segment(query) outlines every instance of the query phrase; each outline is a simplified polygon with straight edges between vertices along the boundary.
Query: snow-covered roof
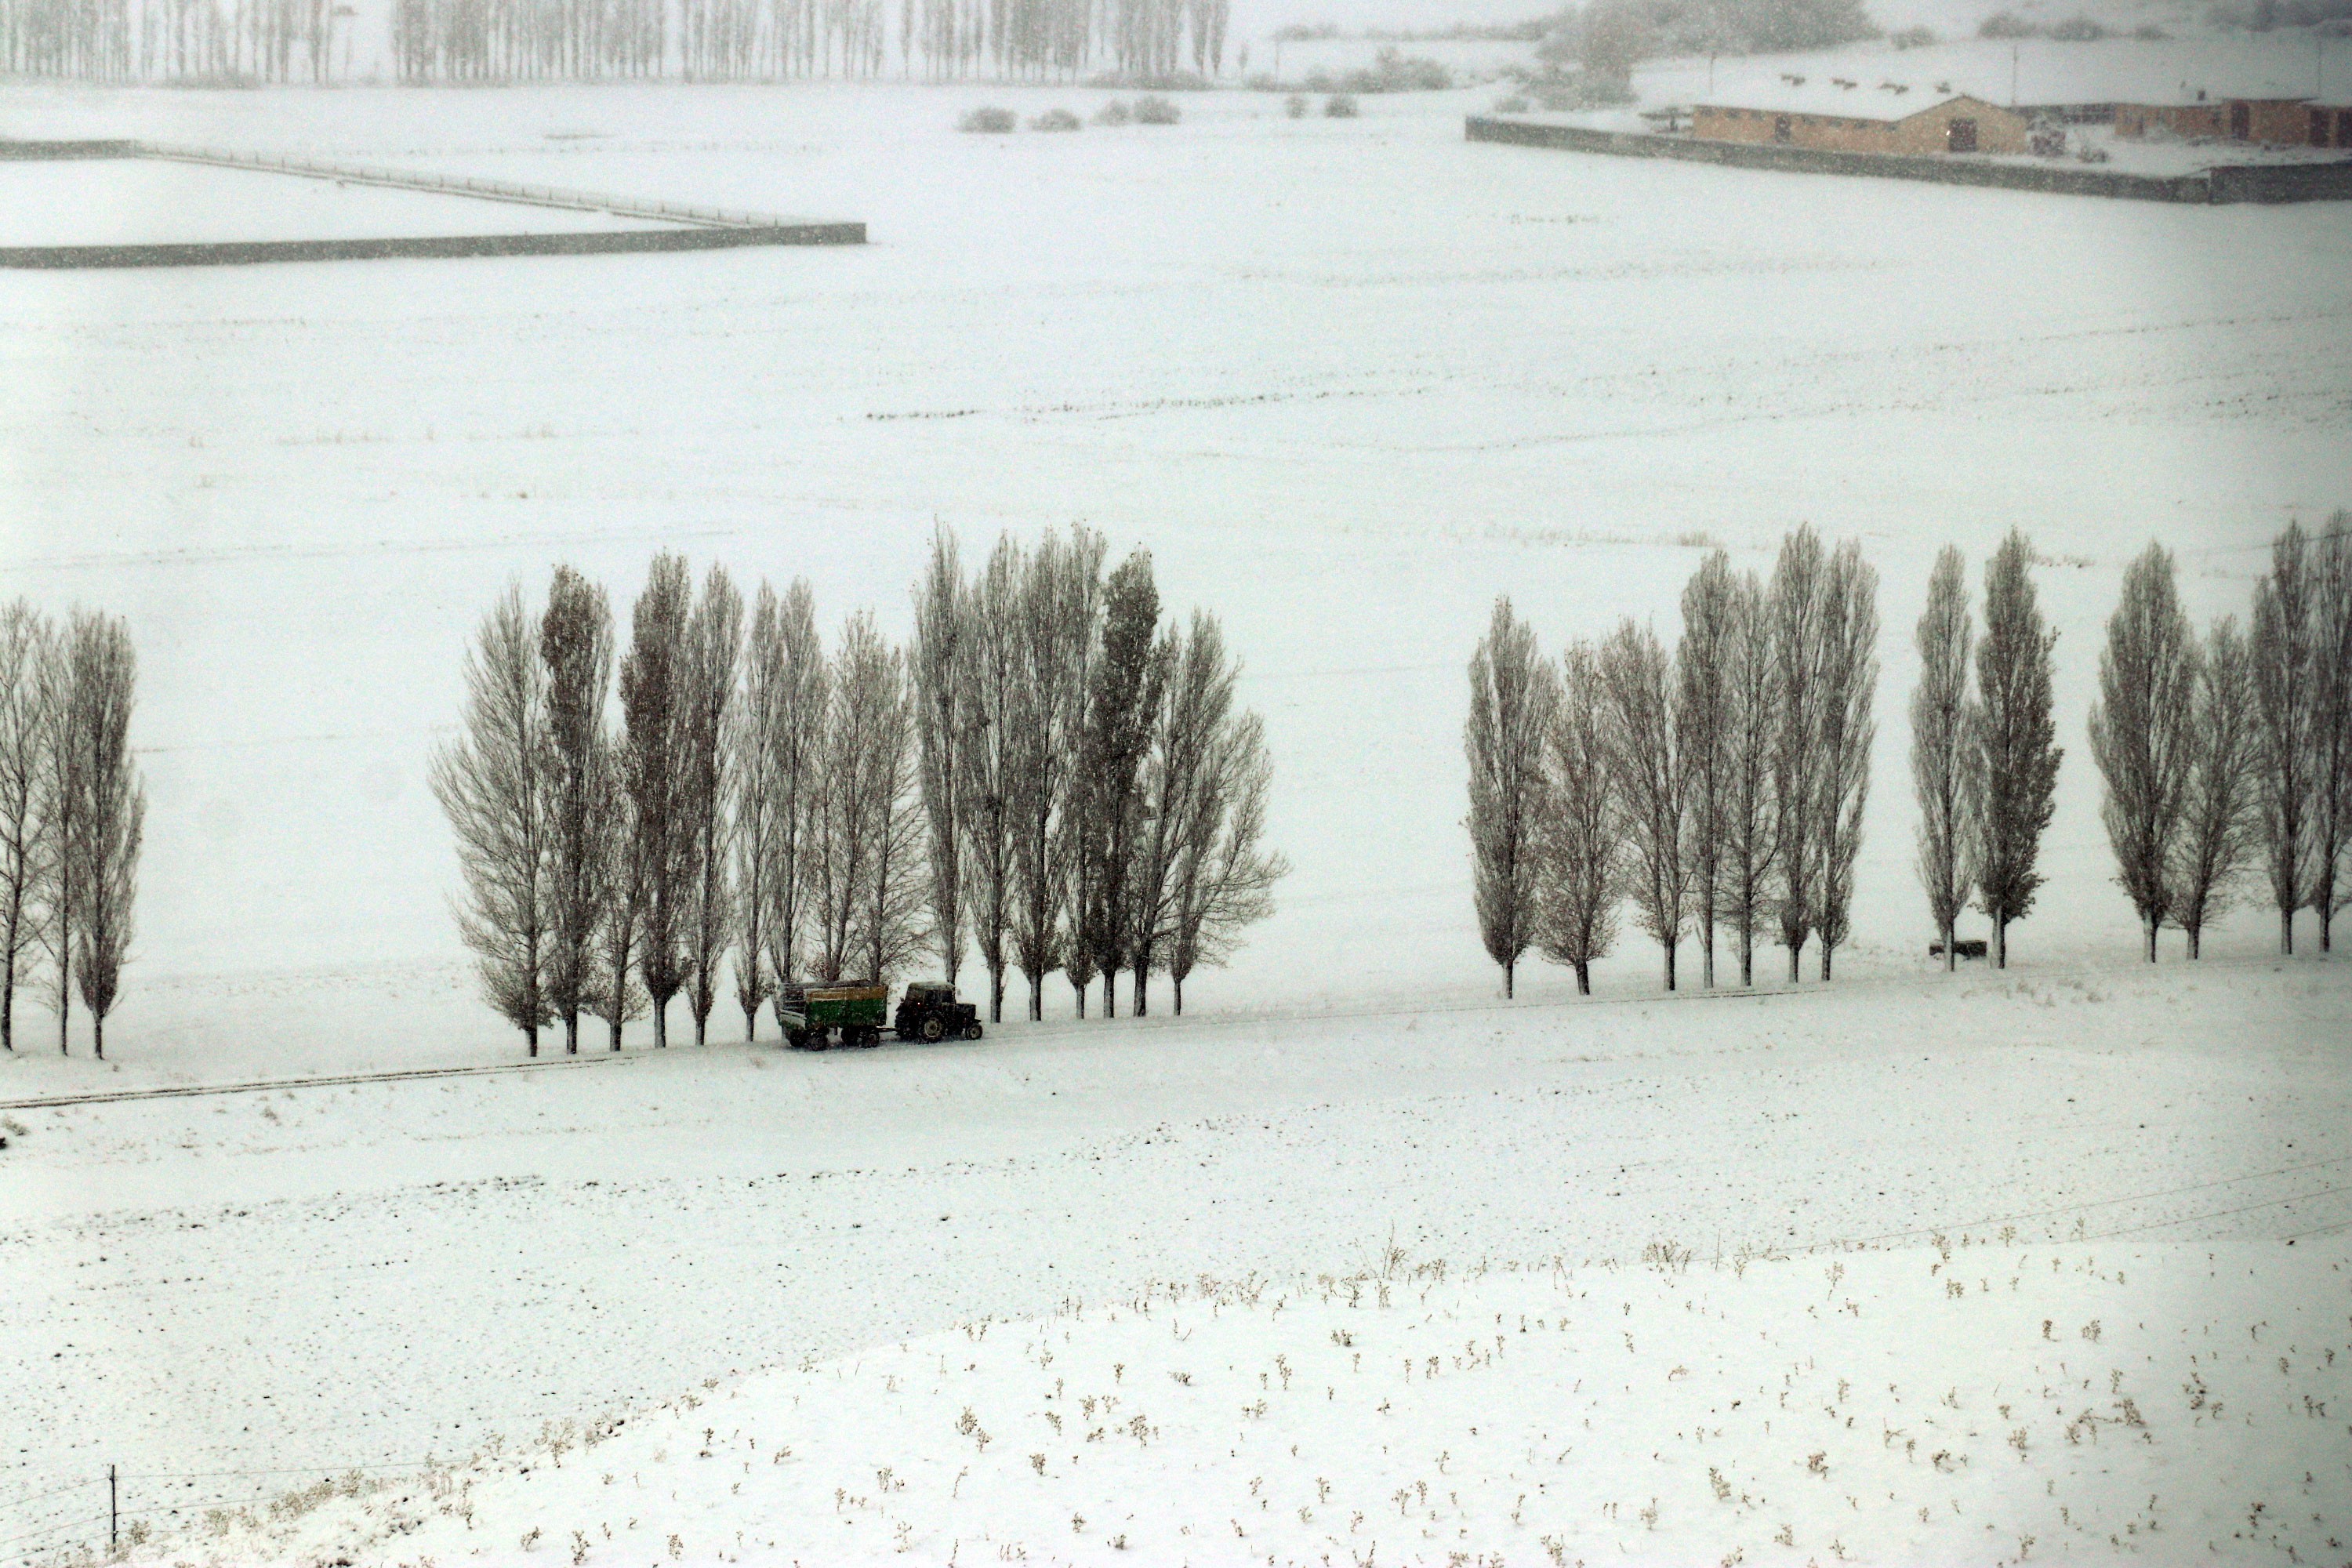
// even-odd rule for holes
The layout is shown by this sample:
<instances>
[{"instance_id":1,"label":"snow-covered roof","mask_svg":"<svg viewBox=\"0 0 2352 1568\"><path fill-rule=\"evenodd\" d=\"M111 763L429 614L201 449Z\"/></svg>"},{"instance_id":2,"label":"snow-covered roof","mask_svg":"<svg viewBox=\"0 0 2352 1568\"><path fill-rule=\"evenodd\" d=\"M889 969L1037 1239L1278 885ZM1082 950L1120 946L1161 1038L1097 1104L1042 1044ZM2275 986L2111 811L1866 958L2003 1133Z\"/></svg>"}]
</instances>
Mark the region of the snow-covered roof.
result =
<instances>
[{"instance_id":1,"label":"snow-covered roof","mask_svg":"<svg viewBox=\"0 0 2352 1568\"><path fill-rule=\"evenodd\" d=\"M1699 107L1895 121L1969 96L1954 90L1949 83L1918 81L1897 75L1879 74L1788 72L1770 82L1752 82L1702 100Z\"/></svg>"}]
</instances>

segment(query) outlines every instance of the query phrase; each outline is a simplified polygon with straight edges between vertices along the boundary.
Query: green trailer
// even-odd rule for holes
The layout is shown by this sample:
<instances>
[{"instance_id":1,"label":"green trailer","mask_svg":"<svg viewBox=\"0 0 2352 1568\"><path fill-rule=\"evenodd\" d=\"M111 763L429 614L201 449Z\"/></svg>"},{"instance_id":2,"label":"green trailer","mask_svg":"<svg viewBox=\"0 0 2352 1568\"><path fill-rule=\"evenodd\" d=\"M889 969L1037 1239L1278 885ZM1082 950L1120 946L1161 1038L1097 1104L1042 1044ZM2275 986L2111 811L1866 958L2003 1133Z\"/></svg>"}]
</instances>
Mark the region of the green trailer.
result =
<instances>
[{"instance_id":1,"label":"green trailer","mask_svg":"<svg viewBox=\"0 0 2352 1568\"><path fill-rule=\"evenodd\" d=\"M789 1044L795 1048L824 1049L836 1036L845 1046L871 1046L879 1043L887 1011L888 987L877 984L816 984L786 986L777 999L777 1011Z\"/></svg>"}]
</instances>

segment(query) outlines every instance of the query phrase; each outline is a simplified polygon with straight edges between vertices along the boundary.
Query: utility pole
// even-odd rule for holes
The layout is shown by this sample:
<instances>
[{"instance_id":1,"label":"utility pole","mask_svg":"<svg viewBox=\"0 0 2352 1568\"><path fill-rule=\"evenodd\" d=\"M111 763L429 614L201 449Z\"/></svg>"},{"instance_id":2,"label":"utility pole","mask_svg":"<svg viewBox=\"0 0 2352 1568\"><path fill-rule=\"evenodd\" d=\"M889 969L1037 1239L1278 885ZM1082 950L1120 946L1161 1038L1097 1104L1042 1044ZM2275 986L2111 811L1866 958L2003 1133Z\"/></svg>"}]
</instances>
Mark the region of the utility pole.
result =
<instances>
[{"instance_id":1,"label":"utility pole","mask_svg":"<svg viewBox=\"0 0 2352 1568\"><path fill-rule=\"evenodd\" d=\"M110 1464L109 1470L110 1505L110 1553L117 1549L117 1535L119 1521L119 1513L116 1465Z\"/></svg>"},{"instance_id":2,"label":"utility pole","mask_svg":"<svg viewBox=\"0 0 2352 1568\"><path fill-rule=\"evenodd\" d=\"M2021 45L2012 41L2012 74L2010 107L2013 109L2017 106L2019 92L2019 60Z\"/></svg>"}]
</instances>

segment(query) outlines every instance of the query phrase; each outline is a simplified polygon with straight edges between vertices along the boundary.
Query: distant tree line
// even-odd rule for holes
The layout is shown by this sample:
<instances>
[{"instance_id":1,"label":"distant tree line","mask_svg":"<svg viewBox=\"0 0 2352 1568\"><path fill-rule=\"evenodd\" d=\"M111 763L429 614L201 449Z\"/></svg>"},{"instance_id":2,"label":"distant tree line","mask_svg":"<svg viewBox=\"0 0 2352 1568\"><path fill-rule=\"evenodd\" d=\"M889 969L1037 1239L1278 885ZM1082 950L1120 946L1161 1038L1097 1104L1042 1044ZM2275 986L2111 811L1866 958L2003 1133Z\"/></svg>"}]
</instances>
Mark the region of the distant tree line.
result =
<instances>
[{"instance_id":1,"label":"distant tree line","mask_svg":"<svg viewBox=\"0 0 2352 1568\"><path fill-rule=\"evenodd\" d=\"M58 1022L59 1052L67 1053L72 998L78 992L92 1017L94 1054L104 1056L104 1023L118 1000L133 931L137 864L142 842L145 796L127 741L136 687L136 657L125 622L99 613L76 610L58 626L22 598L0 606L0 1048L15 1050L14 1016L17 990L40 984Z\"/></svg>"},{"instance_id":2,"label":"distant tree line","mask_svg":"<svg viewBox=\"0 0 2352 1568\"><path fill-rule=\"evenodd\" d=\"M792 983L887 980L928 963L951 984L972 953L987 974L989 1017L1000 1021L1010 973L1027 980L1029 1016L1043 1016L1045 980L1064 973L1080 1016L1096 980L1108 1017L1124 972L1132 1013L1148 1012L1150 976L1167 975L1179 1013L1188 975L1224 960L1270 903L1286 863L1263 845L1271 769L1260 719L1234 703L1238 668L1212 614L1163 622L1149 556L1139 551L1107 573L1101 536L1078 529L1024 546L1007 536L969 578L945 533L933 541L908 647L891 647L863 611L824 649L808 584L760 588L751 608L721 568L694 589L681 558L656 557L620 657L604 590L561 567L538 615L511 588L485 619L468 659L463 734L436 759L433 784L455 830L465 890L458 918L492 1005L538 1047L538 1031L560 1022L574 1052L582 1016L603 1017L617 1051L627 1019L651 1014L656 1045L667 1045L668 1003L683 994L698 1044L727 985L751 1037L761 1006Z\"/></svg>"},{"instance_id":3,"label":"distant tree line","mask_svg":"<svg viewBox=\"0 0 2352 1568\"><path fill-rule=\"evenodd\" d=\"M106 82L160 80L281 82L330 80L335 26L352 16L352 7L320 0L0 0L0 72Z\"/></svg>"},{"instance_id":4,"label":"distant tree line","mask_svg":"<svg viewBox=\"0 0 2352 1568\"><path fill-rule=\"evenodd\" d=\"M2141 921L2146 958L2155 962L2161 928L2181 929L2190 959L2200 956L2203 929L2241 897L2249 872L2256 872L2279 919L2281 953L2293 954L2296 912L2315 911L2321 952L2331 950L2333 915L2352 901L2352 514L2337 511L2315 541L2293 524L2273 542L2270 569L2255 586L2249 633L2226 616L2198 637L2179 605L2171 554L2154 544L2129 565L2100 659L2098 697L2090 714L2090 741L2105 783L2102 813L2122 886Z\"/></svg>"},{"instance_id":5,"label":"distant tree line","mask_svg":"<svg viewBox=\"0 0 2352 1568\"><path fill-rule=\"evenodd\" d=\"M390 14L391 55L402 80L414 83L683 77L686 80L904 77L1071 79L1097 69L1151 83L1222 70L1231 0L394 0ZM324 82L338 79L335 46L358 21L354 5L320 0L0 0L0 71L96 81Z\"/></svg>"}]
</instances>

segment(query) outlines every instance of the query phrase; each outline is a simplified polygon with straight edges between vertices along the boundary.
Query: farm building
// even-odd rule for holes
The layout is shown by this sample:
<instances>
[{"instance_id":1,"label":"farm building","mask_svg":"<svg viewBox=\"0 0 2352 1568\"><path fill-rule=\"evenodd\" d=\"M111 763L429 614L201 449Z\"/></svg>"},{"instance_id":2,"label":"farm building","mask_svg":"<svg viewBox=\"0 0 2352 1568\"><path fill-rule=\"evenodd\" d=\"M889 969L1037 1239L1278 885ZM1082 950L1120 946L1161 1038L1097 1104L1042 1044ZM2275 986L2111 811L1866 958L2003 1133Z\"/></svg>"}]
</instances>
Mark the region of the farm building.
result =
<instances>
[{"instance_id":1,"label":"farm building","mask_svg":"<svg viewBox=\"0 0 2352 1568\"><path fill-rule=\"evenodd\" d=\"M2118 135L2138 138L2153 134L2280 145L2352 148L2352 103L2318 102L2307 97L2210 97L2201 90L2171 101L2116 104L2114 121Z\"/></svg>"},{"instance_id":2,"label":"farm building","mask_svg":"<svg viewBox=\"0 0 2352 1568\"><path fill-rule=\"evenodd\" d=\"M1780 85L1738 104L1700 104L1692 110L1693 137L1740 142L1778 143L1832 151L1890 153L2023 153L2029 150L2029 123L2023 116L1973 97L1944 89L1916 91L1907 84L1885 81L1869 87L1855 79L1784 75Z\"/></svg>"}]
</instances>

